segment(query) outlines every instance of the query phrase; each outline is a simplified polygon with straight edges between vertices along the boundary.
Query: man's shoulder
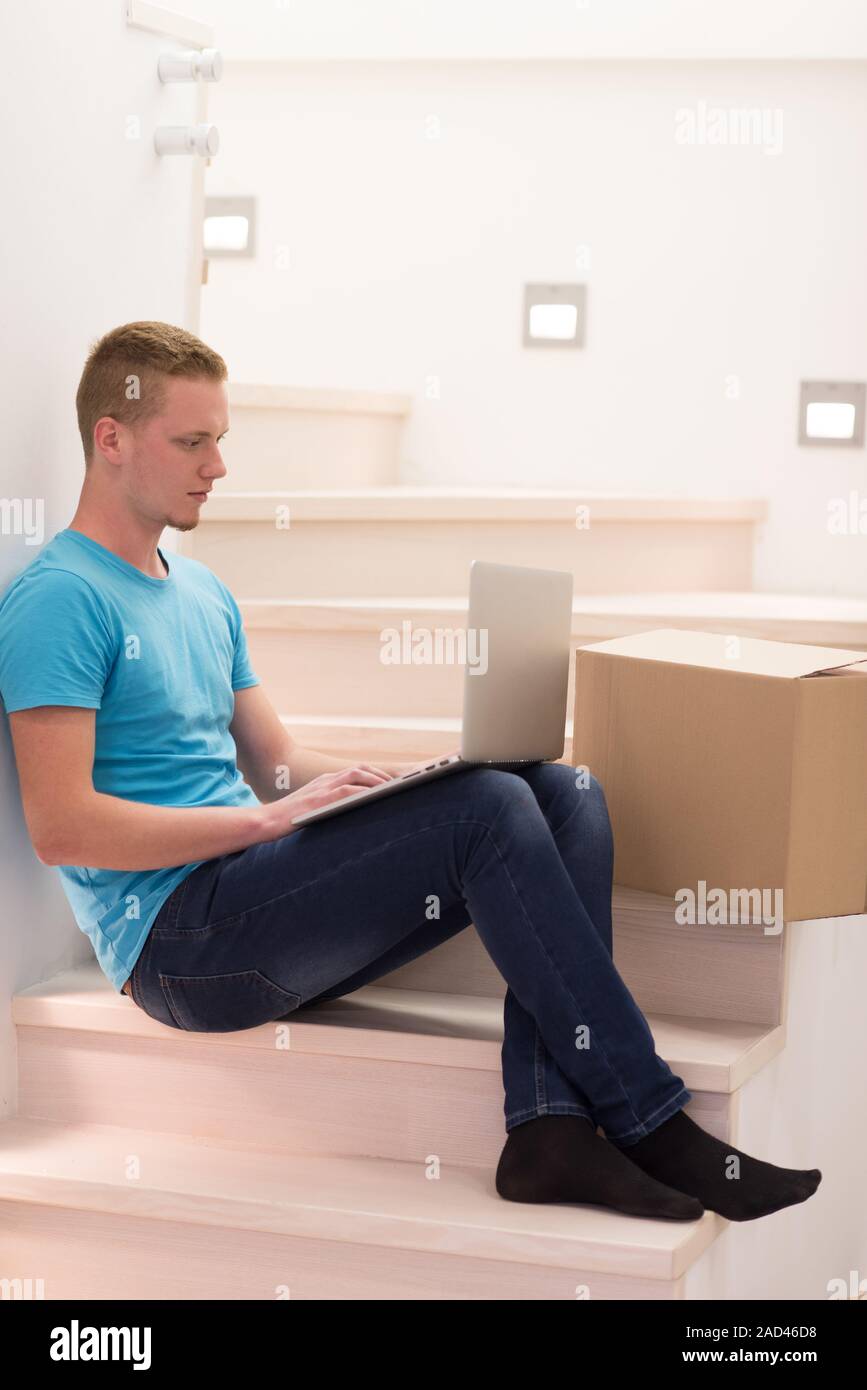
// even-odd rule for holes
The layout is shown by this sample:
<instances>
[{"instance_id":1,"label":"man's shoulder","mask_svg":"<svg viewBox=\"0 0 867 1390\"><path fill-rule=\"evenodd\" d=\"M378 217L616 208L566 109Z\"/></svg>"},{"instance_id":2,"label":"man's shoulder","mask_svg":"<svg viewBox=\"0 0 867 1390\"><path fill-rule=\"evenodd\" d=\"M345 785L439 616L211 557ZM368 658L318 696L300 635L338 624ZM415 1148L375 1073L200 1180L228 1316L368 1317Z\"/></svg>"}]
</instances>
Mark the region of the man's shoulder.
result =
<instances>
[{"instance_id":1,"label":"man's shoulder","mask_svg":"<svg viewBox=\"0 0 867 1390\"><path fill-rule=\"evenodd\" d=\"M93 601L98 599L97 587L76 555L61 544L59 536L55 536L36 556L14 574L0 596L0 615L13 604L17 609L22 603L39 602L67 595Z\"/></svg>"},{"instance_id":2,"label":"man's shoulder","mask_svg":"<svg viewBox=\"0 0 867 1390\"><path fill-rule=\"evenodd\" d=\"M0 601L0 695L7 714L41 705L73 705L99 709L102 688L118 647L109 615L98 591L76 568L69 567L50 543L13 581Z\"/></svg>"},{"instance_id":3,"label":"man's shoulder","mask_svg":"<svg viewBox=\"0 0 867 1390\"><path fill-rule=\"evenodd\" d=\"M177 552L169 552L167 557L170 569L175 571L176 577L182 582L206 591L234 606L235 600L229 588L217 574L202 562L191 557Z\"/></svg>"}]
</instances>

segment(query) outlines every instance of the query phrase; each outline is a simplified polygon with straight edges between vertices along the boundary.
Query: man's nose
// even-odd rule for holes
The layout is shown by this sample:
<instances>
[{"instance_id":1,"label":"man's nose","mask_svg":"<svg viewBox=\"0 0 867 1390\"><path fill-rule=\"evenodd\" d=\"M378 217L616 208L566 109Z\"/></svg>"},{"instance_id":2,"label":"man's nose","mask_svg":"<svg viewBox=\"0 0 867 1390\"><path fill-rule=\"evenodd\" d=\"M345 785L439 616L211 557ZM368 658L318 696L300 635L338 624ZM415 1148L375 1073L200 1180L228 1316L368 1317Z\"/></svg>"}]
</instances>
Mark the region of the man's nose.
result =
<instances>
[{"instance_id":1,"label":"man's nose","mask_svg":"<svg viewBox=\"0 0 867 1390\"><path fill-rule=\"evenodd\" d=\"M223 477L227 474L228 470L223 460L219 446L215 446L213 451L209 456L206 467L207 476L214 479Z\"/></svg>"}]
</instances>

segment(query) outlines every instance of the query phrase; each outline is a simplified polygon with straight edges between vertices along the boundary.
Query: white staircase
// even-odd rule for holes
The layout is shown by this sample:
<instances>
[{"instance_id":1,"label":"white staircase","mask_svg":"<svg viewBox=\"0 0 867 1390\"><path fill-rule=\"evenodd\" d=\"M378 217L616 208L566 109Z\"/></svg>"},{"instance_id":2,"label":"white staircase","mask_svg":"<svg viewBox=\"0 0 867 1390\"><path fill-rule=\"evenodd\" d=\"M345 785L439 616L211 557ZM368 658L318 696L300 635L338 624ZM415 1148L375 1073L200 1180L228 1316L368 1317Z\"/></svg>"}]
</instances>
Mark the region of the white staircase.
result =
<instances>
[{"instance_id":1,"label":"white staircase","mask_svg":"<svg viewBox=\"0 0 867 1390\"><path fill-rule=\"evenodd\" d=\"M46 1298L335 1299L824 1299L831 1281L867 1269L862 1170L867 1130L862 1076L867 1060L852 1043L867 961L867 917L788 923L777 937L753 927L679 927L669 900L617 887L614 899L614 961L647 1017L659 1051L694 1094L687 1111L707 1130L772 1163L823 1169L823 1184L808 1202L753 1223L640 1221L591 1205L534 1206L505 1202L496 1195L493 1172L505 1138L500 1057L504 984L472 926L422 957L341 999L303 1008L282 1021L235 1034L192 1034L161 1026L110 987L94 962L23 990L13 1000L19 1053L18 1115L0 1126L0 1235L5 1273L44 1279ZM405 487L398 483L399 438L409 402L400 396L235 386L226 456L232 474L213 494L183 548L226 580L242 606L254 667L296 740L348 759L416 759L458 747L461 677L459 666L386 666L379 660L383 631L405 623L430 629L464 628L469 563L477 558L573 570L573 646L647 628L681 626L867 650L867 601L753 593L753 535L766 510L761 500L604 496L552 489ZM571 694L564 761L571 761Z\"/></svg>"},{"instance_id":2,"label":"white staircase","mask_svg":"<svg viewBox=\"0 0 867 1390\"><path fill-rule=\"evenodd\" d=\"M822 1168L825 1180L811 1201L754 1223L730 1224L710 1212L694 1224L631 1219L601 1207L505 1203L493 1188L496 1161L504 1140L500 1061L502 996L426 987L446 984L461 960L442 946L403 972L428 966L439 978L408 986L395 975L337 1000L308 1006L273 1024L232 1034L189 1034L158 1024L110 987L94 962L18 993L13 1004L19 1051L19 1114L0 1126L0 1236L6 1271L44 1280L46 1298L276 1298L280 1289L299 1299L541 1299L826 1298L828 1283L864 1266L861 1154L867 1137L862 1090L843 1047L867 962L867 918L788 924L784 935L730 943L723 930L686 948L691 964L656 948L668 929L658 899L617 891L614 957L637 991L678 1011L647 1015L658 1050L694 1093L687 1110L707 1130L773 1162ZM475 931L470 927L446 946L464 943L474 989L496 985L480 962ZM780 1016L780 1023L728 1019L737 972L746 996L736 1012ZM750 955L760 956L755 986ZM816 1019L817 994L828 1012Z\"/></svg>"}]
</instances>

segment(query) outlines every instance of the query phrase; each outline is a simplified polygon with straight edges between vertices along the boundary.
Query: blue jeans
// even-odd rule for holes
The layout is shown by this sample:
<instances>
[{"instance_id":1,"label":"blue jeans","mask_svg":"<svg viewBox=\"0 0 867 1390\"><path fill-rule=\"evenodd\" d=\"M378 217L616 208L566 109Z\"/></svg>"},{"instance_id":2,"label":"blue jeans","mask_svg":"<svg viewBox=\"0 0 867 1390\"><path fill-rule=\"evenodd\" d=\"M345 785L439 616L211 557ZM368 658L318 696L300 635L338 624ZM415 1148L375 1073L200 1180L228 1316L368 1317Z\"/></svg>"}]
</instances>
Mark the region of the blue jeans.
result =
<instances>
[{"instance_id":1,"label":"blue jeans","mask_svg":"<svg viewBox=\"0 0 867 1390\"><path fill-rule=\"evenodd\" d=\"M605 797L598 780L579 787L575 767L543 762L512 771L482 767L443 777L267 842L205 862L186 876L161 907L131 975L132 998L148 1015L171 1027L202 1033L248 1029L283 1017L301 1006L345 995L426 953L472 923L506 983L502 1061L506 1130L541 1114L585 1115L613 1141L629 1145L649 1133L693 1098L681 1080L657 1054L649 1027L613 962L611 910L613 843Z\"/></svg>"}]
</instances>

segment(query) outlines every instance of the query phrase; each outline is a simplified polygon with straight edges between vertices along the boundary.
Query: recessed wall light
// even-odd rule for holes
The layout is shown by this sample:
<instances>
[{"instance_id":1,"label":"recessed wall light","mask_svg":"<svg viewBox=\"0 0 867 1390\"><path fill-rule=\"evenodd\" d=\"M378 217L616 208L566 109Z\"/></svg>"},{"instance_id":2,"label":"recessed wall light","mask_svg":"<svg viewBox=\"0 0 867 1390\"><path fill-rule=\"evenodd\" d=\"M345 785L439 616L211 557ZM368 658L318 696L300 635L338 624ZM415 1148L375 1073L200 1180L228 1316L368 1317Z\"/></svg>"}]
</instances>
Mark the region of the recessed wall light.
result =
<instances>
[{"instance_id":1,"label":"recessed wall light","mask_svg":"<svg viewBox=\"0 0 867 1390\"><path fill-rule=\"evenodd\" d=\"M523 345L529 347L579 347L584 346L586 314L586 284L525 284L524 295Z\"/></svg>"},{"instance_id":2,"label":"recessed wall light","mask_svg":"<svg viewBox=\"0 0 867 1390\"><path fill-rule=\"evenodd\" d=\"M799 426L798 442L802 445L840 445L854 447L863 446L864 439L865 383L815 382L802 382L800 389Z\"/></svg>"},{"instance_id":3,"label":"recessed wall light","mask_svg":"<svg viewBox=\"0 0 867 1390\"><path fill-rule=\"evenodd\" d=\"M255 252L255 198L251 196L206 197L203 238L203 250L208 257L233 256L253 256Z\"/></svg>"}]
</instances>

